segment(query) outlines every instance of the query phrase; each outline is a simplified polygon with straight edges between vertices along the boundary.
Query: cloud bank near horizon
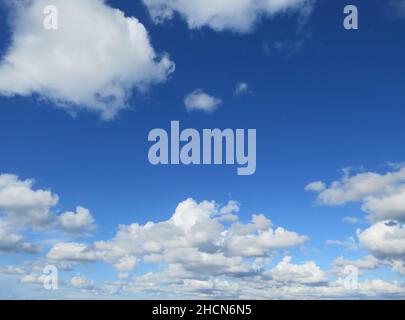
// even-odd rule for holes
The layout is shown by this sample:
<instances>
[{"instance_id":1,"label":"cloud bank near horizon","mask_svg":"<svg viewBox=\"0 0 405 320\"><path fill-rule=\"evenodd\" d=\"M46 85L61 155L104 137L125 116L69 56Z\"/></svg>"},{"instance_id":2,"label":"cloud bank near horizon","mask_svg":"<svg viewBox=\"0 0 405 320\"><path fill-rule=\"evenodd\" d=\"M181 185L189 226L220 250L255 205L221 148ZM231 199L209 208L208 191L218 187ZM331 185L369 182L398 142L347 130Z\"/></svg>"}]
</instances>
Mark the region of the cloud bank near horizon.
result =
<instances>
[{"instance_id":1,"label":"cloud bank near horizon","mask_svg":"<svg viewBox=\"0 0 405 320\"><path fill-rule=\"evenodd\" d=\"M56 213L52 210L59 201L59 196L50 190L34 189L34 180L21 180L16 175L4 174L0 176L0 253L10 256L32 256L31 261L22 265L4 265L0 267L0 274L16 285L25 285L32 289L42 285L43 278L42 269L49 264L57 266L65 276L59 294L66 297L78 292L85 297L103 296L108 297L115 296L198 298L344 298L375 297L405 297L404 282L367 279L360 282L356 291L347 290L344 283L345 269L348 265L356 266L361 274L383 267L391 268L393 272L404 274L405 251L403 245L405 238L404 226L400 222L388 221L377 222L356 233L358 243L370 253L360 260L351 260L341 256L330 262L331 269L323 269L314 261L294 262L293 251L301 248L311 240L309 236L277 226L263 214L253 214L249 222L242 222L239 217L240 204L232 200L223 205L210 201L198 202L191 198L179 203L174 212L166 221L120 225L114 237L110 239L92 241L88 236L96 231L95 219L88 209L78 206L75 212ZM359 200L359 193L355 192L357 184L350 182L372 177L381 183L391 183L400 179L403 168L381 175L370 173L363 175L343 178L346 194L356 194ZM116 274L116 280L95 281L82 272L82 265L102 265ZM318 183L306 188L320 192L329 190L325 183ZM331 184L335 189L342 187L342 181ZM383 186L373 186L372 190L388 190ZM332 203L341 203L342 196L337 197ZM56 236L61 231L65 234L63 238ZM395 190L388 188L392 194Z\"/></svg>"}]
</instances>

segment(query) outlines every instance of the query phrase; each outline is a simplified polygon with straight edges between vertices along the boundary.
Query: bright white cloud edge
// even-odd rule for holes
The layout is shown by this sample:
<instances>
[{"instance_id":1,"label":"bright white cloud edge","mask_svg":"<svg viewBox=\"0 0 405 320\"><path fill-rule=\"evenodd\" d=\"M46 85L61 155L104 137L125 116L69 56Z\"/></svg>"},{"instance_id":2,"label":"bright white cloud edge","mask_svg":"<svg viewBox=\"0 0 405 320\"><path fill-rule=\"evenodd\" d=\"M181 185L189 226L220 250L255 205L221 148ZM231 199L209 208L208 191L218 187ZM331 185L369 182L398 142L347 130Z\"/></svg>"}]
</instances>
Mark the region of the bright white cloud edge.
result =
<instances>
[{"instance_id":1,"label":"bright white cloud edge","mask_svg":"<svg viewBox=\"0 0 405 320\"><path fill-rule=\"evenodd\" d=\"M13 14L13 20L11 24L12 41L0 64L0 94L6 96L38 96L72 113L82 110L96 112L105 120L111 120L123 109L128 107L128 101L133 91L144 92L154 84L164 82L174 70L174 64L166 54L157 55L151 44L148 33L143 24L134 17L126 17L124 13L107 5L104 0L54 0L51 4L58 9L58 30L47 30L43 27L44 9L50 3L45 0L34 0L23 2L11 1L9 7Z\"/></svg>"}]
</instances>

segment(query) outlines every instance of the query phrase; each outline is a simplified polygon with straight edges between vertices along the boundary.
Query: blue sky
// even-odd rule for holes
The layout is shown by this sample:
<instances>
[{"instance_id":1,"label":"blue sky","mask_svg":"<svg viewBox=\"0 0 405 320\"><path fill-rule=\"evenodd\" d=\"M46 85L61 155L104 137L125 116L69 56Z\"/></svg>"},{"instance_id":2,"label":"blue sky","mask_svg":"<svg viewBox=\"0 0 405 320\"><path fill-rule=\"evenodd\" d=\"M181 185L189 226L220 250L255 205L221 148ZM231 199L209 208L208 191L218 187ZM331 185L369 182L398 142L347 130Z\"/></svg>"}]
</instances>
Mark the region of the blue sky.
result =
<instances>
[{"instance_id":1,"label":"blue sky","mask_svg":"<svg viewBox=\"0 0 405 320\"><path fill-rule=\"evenodd\" d=\"M0 297L5 298L83 298L208 297L215 298L238 297L286 298L321 297L404 297L405 251L405 206L404 147L404 54L405 3L401 1L350 1L359 9L359 30L347 31L343 27L345 1L285 1L288 11L262 9L262 13L247 30L233 22L244 17L244 10L220 27L204 22L197 26L188 24L202 8L198 5L191 11L174 10L173 17L156 24L147 10L166 1L108 1L100 5L109 12L111 6L140 21L148 32L150 42L135 45L133 55L144 45L159 54L145 72L141 63L132 64L130 55L123 53L124 62L142 79L126 79L124 108L106 121L86 94L93 89L71 70L62 68L53 72L59 88L48 84L49 73L32 76L34 68L26 70L23 63L11 70L4 67L11 57L25 57L39 68L53 68L55 64L46 64L50 50L29 50L30 46L15 46L17 35L24 35L23 23L30 8L17 9L3 3L0 12L0 46L2 61L0 71L0 171L5 181L0 193L0 216L6 227L0 239L16 233L39 250L34 253L23 252L20 240L13 242L14 247L0 246ZM219 211L231 201L239 208L230 211L245 225L250 223L252 214L263 214L273 225L259 229L237 242L241 253L227 245L214 251L203 249L213 240L192 247L193 239L185 238L186 248L172 247L145 253L127 249L113 256L111 246L121 246L115 238L119 225L156 223L170 220L178 205L188 199L189 207ZM179 120L183 128L240 128L257 130L257 172L251 176L236 176L236 168L227 166L152 166L148 160L148 132L155 128L169 129L171 120ZM16 225L11 219L22 219L27 210L43 201L37 190L46 190L59 196L57 203L44 205L51 218L39 229L29 224ZM187 111L183 99L198 88L223 102L214 112ZM65 212L76 212L77 205L88 209L94 221L81 227L98 226L84 235L59 221ZM40 277L43 264L69 265L66 271L60 268L61 285L57 291L44 291ZM276 247L277 236L260 244L259 236L280 226L297 237L294 245ZM69 243L82 244L86 252L97 257L89 259L51 254L56 245ZM211 272L211 266L172 258L182 250L192 250L198 261L226 259L223 273ZM339 281L345 277L342 271L345 265L360 265L360 286L356 291L345 290ZM57 89L64 89L69 77L76 79L72 85L84 88L83 97L58 93ZM36 183L28 186L17 197L17 204L10 200L12 185L33 178ZM174 72L155 70L164 52L176 66ZM242 236L232 229L232 221L218 222L230 235L229 243ZM267 248L264 253L247 257L243 252L244 245ZM136 267L119 269L113 266L124 258L136 260ZM29 80L25 91L16 84L18 71ZM69 28L75 17L67 19L60 7L62 28ZM249 89L236 96L235 89L239 83L246 83ZM252 274L251 267L266 260L264 269ZM123 47L107 53L110 60L127 49ZM97 28L90 23L82 28L97 35ZM264 286L259 295L256 286L245 289L246 282ZM215 200L216 209L208 209L201 203ZM101 249L94 244L103 240L111 247ZM315 188L306 186L315 181L324 181ZM52 36L49 41L63 41L63 36ZM232 267L248 270L236 275ZM206 220L200 227L212 232ZM7 173L15 176L14 182L4 178ZM357 217L350 223L342 221L346 217ZM151 230L145 241L160 231ZM67 40L65 48L75 44L74 40ZM147 263L153 253L157 262ZM387 221L395 221L395 226L387 227ZM287 288L281 296L280 283ZM12 20L10 12L20 13ZM338 264L338 257L349 261ZM86 44L80 43L82 51L86 51ZM129 247L140 246L136 240ZM351 168L345 177L344 168ZM180 275L172 271L179 267ZM147 88L140 88L144 80ZM101 108L109 109L108 102Z\"/></svg>"}]
</instances>

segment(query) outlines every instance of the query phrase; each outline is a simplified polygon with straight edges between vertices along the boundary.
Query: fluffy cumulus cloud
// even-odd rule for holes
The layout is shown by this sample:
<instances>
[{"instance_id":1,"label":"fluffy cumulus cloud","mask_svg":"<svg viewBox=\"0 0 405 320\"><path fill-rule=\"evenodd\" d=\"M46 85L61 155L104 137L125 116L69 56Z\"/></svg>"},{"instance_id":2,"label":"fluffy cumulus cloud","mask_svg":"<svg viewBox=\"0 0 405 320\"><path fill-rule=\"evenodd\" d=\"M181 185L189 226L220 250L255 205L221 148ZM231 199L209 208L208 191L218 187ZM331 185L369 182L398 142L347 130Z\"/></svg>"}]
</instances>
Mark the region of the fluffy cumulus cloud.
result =
<instances>
[{"instance_id":1,"label":"fluffy cumulus cloud","mask_svg":"<svg viewBox=\"0 0 405 320\"><path fill-rule=\"evenodd\" d=\"M222 104L222 100L206 93L201 89L197 89L185 97L184 101L187 111L201 111L210 113L216 110Z\"/></svg>"},{"instance_id":2,"label":"fluffy cumulus cloud","mask_svg":"<svg viewBox=\"0 0 405 320\"><path fill-rule=\"evenodd\" d=\"M266 256L267 251L278 249L293 247L302 244L308 240L308 237L299 235L295 232L288 231L281 227L274 229L271 228L271 222L265 217L261 215L253 215L251 224L247 225L234 224L225 238L228 251L241 256L251 256L255 257Z\"/></svg>"},{"instance_id":3,"label":"fluffy cumulus cloud","mask_svg":"<svg viewBox=\"0 0 405 320\"><path fill-rule=\"evenodd\" d=\"M77 207L77 213L69 212L64 213L58 216L53 210L59 202L59 196L50 190L39 189L35 189L34 184L34 180L30 179L23 180L13 174L0 174L0 252L29 252L34 253L38 252L39 247L26 241L24 235L26 232L34 232L39 233L43 231L61 230L67 233L73 233L77 235L82 235L87 234L95 229L94 219L88 210L82 207Z\"/></svg>"},{"instance_id":4,"label":"fluffy cumulus cloud","mask_svg":"<svg viewBox=\"0 0 405 320\"><path fill-rule=\"evenodd\" d=\"M353 202L360 202L362 205L362 210L369 213L369 219L376 221L392 220L405 221L405 166L401 166L399 169L382 174L371 172L367 172L351 175L349 171L345 169L343 177L339 180L333 182L328 186L323 182L314 182L307 185L306 190L318 193L318 204L333 206L347 204Z\"/></svg>"},{"instance_id":5,"label":"fluffy cumulus cloud","mask_svg":"<svg viewBox=\"0 0 405 320\"><path fill-rule=\"evenodd\" d=\"M249 223L242 223L237 216L240 209L237 202L231 201L223 207L212 201L197 202L191 198L180 203L170 218L161 222L151 222L144 224L121 225L113 240L97 241L90 244L76 243L58 243L48 252L48 258L54 262L69 261L86 263L103 262L111 265L117 272L118 281L110 283L108 288L96 286L93 293L110 292L118 293L123 291L136 297L207 298L296 298L371 297L388 295L396 297L403 297L404 289L401 283L377 280L361 282L356 293L346 290L342 278L332 279L313 260L295 264L292 257L287 255L278 262L274 262L279 252L302 245L308 241L307 237L280 227L275 228L270 220L263 215L253 215ZM368 256L364 261L351 261L340 258L335 263L335 268L342 268L347 264L356 265L363 270L372 270L380 265L378 260ZM160 265L159 270L136 275L132 273L139 264L145 266ZM336 275L345 276L341 269Z\"/></svg>"},{"instance_id":6,"label":"fluffy cumulus cloud","mask_svg":"<svg viewBox=\"0 0 405 320\"><path fill-rule=\"evenodd\" d=\"M358 230L358 237L362 244L374 255L381 258L401 259L405 261L405 225L401 225L400 223L390 222L380 222L375 224L363 231Z\"/></svg>"},{"instance_id":7,"label":"fluffy cumulus cloud","mask_svg":"<svg viewBox=\"0 0 405 320\"><path fill-rule=\"evenodd\" d=\"M104 0L56 0L51 2L58 10L58 30L46 30L43 25L44 9L50 3L45 0L34 0L32 1L10 1L12 38L10 46L0 64L0 94L7 96L19 95L24 96L36 95L72 112L82 109L98 112L103 119L111 119L122 109L127 106L127 101L133 89L145 92L152 84L165 81L174 68L174 64L166 54L158 55L151 45L147 30L135 17L126 17L123 12L107 5Z\"/></svg>"},{"instance_id":8,"label":"fluffy cumulus cloud","mask_svg":"<svg viewBox=\"0 0 405 320\"><path fill-rule=\"evenodd\" d=\"M118 271L123 272L121 273L127 272L131 272L135 269L137 262L137 261L136 257L132 256L126 256L121 258L120 258L117 263L114 264L114 268Z\"/></svg>"},{"instance_id":9,"label":"fluffy cumulus cloud","mask_svg":"<svg viewBox=\"0 0 405 320\"><path fill-rule=\"evenodd\" d=\"M327 278L325 273L313 262L307 262L303 264L299 265L293 264L291 263L292 257L286 256L282 261L273 268L269 270L264 272L264 276L277 281L287 283L312 284L318 284L324 282Z\"/></svg>"},{"instance_id":10,"label":"fluffy cumulus cloud","mask_svg":"<svg viewBox=\"0 0 405 320\"><path fill-rule=\"evenodd\" d=\"M366 263L388 266L400 274L404 274L405 268L405 182L405 165L396 165L394 170L384 173L366 172L350 175L349 171L345 170L342 179L337 181L332 182L329 186L322 182L317 182L309 184L305 190L318 193L318 204L331 206L342 205L354 202L360 203L361 210L366 213L368 219L371 225L363 230L358 228L357 235L360 246L366 248L377 262L369 259ZM357 218L354 222L358 222Z\"/></svg>"},{"instance_id":11,"label":"fluffy cumulus cloud","mask_svg":"<svg viewBox=\"0 0 405 320\"><path fill-rule=\"evenodd\" d=\"M386 222L379 222L364 230L357 229L357 232L360 243L366 248L367 248L372 255L379 259L379 264L390 267L394 271L401 275L405 275L405 225L394 221L388 221Z\"/></svg>"},{"instance_id":12,"label":"fluffy cumulus cloud","mask_svg":"<svg viewBox=\"0 0 405 320\"><path fill-rule=\"evenodd\" d=\"M52 247L48 254L48 258L52 260L79 261L85 262L92 261L104 261L112 264L118 272L130 272L135 268L138 259L147 263L158 264L162 263L183 270L184 274L203 275L233 275L248 274L254 271L251 265L246 262L245 257L253 258L266 257L276 250L290 248L301 245L307 241L308 237L280 228L273 229L271 221L262 215L253 215L251 223L229 222L234 219L222 219L238 211L239 207L234 200L222 207L211 201L196 202L191 198L178 205L170 219L159 223L150 222L144 225L134 224L120 226L116 236L110 241L98 241L88 245L80 243L59 243Z\"/></svg>"},{"instance_id":13,"label":"fluffy cumulus cloud","mask_svg":"<svg viewBox=\"0 0 405 320\"><path fill-rule=\"evenodd\" d=\"M18 233L10 226L9 226L7 222L3 220L0 220L0 253L9 252L27 252L34 253L38 250L35 246L25 241L22 235Z\"/></svg>"},{"instance_id":14,"label":"fluffy cumulus cloud","mask_svg":"<svg viewBox=\"0 0 405 320\"><path fill-rule=\"evenodd\" d=\"M94 225L95 220L88 209L81 207L77 207L76 212L67 212L60 215L59 219L62 229L68 232L76 234L85 234L92 231L96 228L95 223Z\"/></svg>"},{"instance_id":15,"label":"fluffy cumulus cloud","mask_svg":"<svg viewBox=\"0 0 405 320\"><path fill-rule=\"evenodd\" d=\"M153 20L158 23L172 19L176 13L186 20L190 29L198 29L204 27L208 27L216 31L230 30L236 32L245 33L251 31L259 20L263 17L271 17L277 14L296 12L307 14L313 4L313 0L196 0L192 1L186 0L142 0L148 9Z\"/></svg>"},{"instance_id":16,"label":"fluffy cumulus cloud","mask_svg":"<svg viewBox=\"0 0 405 320\"><path fill-rule=\"evenodd\" d=\"M0 174L0 252L35 252L39 249L34 245L26 241L20 230L27 229L36 230L49 226L53 219L53 216L49 209L58 203L58 196L47 190L33 190L33 180L20 180L16 175L8 174Z\"/></svg>"},{"instance_id":17,"label":"fluffy cumulus cloud","mask_svg":"<svg viewBox=\"0 0 405 320\"><path fill-rule=\"evenodd\" d=\"M26 225L33 228L40 228L40 227L48 224L52 220L52 216L50 209L58 203L58 196L47 190L33 190L34 180L20 180L16 175L4 174L0 176L0 210L5 216L8 222L20 225Z\"/></svg>"},{"instance_id":18,"label":"fluffy cumulus cloud","mask_svg":"<svg viewBox=\"0 0 405 320\"><path fill-rule=\"evenodd\" d=\"M47 255L48 259L53 260L59 260L73 262L92 262L102 260L102 253L94 251L87 245L82 243L76 243L72 242L70 243L59 243L53 246Z\"/></svg>"}]
</instances>

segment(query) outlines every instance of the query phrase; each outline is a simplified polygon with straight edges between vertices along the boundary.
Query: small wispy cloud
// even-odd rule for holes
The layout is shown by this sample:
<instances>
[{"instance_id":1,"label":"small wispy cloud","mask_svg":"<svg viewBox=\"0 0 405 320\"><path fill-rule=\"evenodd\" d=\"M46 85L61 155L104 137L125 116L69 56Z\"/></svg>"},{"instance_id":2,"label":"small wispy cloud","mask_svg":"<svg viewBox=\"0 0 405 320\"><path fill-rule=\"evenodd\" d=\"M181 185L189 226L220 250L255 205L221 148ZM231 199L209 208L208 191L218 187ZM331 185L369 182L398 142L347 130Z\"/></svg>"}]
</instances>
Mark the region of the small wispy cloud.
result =
<instances>
[{"instance_id":1,"label":"small wispy cloud","mask_svg":"<svg viewBox=\"0 0 405 320\"><path fill-rule=\"evenodd\" d=\"M234 92L234 96L239 96L244 94L248 94L250 91L250 90L249 86L247 82L238 82L236 86Z\"/></svg>"}]
</instances>

